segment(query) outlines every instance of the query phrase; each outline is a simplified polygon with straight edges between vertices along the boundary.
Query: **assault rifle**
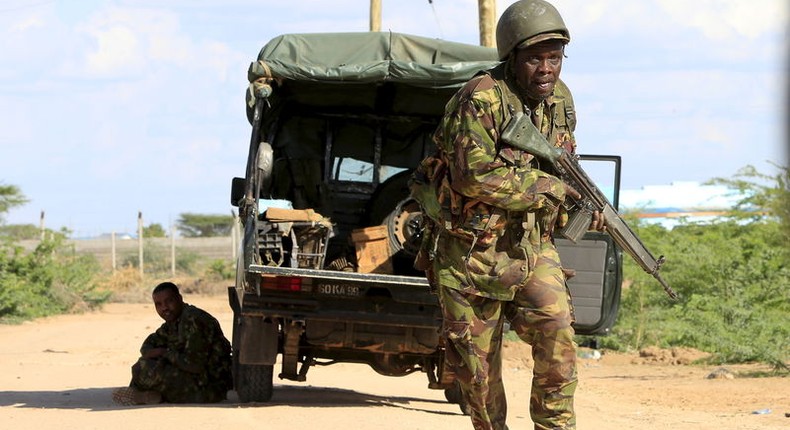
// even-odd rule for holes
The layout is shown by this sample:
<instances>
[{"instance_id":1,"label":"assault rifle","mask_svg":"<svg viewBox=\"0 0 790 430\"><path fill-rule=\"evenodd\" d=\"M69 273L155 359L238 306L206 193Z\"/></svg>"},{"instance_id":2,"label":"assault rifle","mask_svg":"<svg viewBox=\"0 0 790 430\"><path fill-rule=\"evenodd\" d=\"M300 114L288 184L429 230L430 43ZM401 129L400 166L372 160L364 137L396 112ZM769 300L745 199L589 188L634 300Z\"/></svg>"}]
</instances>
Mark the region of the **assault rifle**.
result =
<instances>
[{"instance_id":1,"label":"assault rifle","mask_svg":"<svg viewBox=\"0 0 790 430\"><path fill-rule=\"evenodd\" d=\"M520 112L513 112L510 120L502 132L501 139L512 146L528 152L545 161L550 162L556 173L562 180L581 194L579 200L568 195L566 202L569 214L569 220L565 227L561 229L560 234L575 243L585 234L591 224L593 212L597 211L605 218L606 230L616 243L647 273L656 279L671 298L676 300L678 296L659 274L659 269L665 261L664 256L655 258L631 229L578 163L577 157L560 148L551 146L537 129L527 115Z\"/></svg>"}]
</instances>

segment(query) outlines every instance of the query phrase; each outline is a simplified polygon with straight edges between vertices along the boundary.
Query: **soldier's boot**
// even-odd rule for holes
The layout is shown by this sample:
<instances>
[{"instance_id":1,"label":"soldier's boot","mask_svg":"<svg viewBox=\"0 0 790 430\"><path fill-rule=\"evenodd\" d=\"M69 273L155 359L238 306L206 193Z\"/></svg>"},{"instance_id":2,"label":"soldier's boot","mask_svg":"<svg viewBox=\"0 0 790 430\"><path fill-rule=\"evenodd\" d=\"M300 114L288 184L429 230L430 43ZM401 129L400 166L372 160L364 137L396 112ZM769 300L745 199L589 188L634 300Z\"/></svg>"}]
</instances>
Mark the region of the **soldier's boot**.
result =
<instances>
[{"instance_id":1,"label":"soldier's boot","mask_svg":"<svg viewBox=\"0 0 790 430\"><path fill-rule=\"evenodd\" d=\"M132 387L122 387L114 390L112 394L113 401L117 404L129 406L130 405L150 405L157 404L162 402L162 395L156 391L145 391Z\"/></svg>"}]
</instances>

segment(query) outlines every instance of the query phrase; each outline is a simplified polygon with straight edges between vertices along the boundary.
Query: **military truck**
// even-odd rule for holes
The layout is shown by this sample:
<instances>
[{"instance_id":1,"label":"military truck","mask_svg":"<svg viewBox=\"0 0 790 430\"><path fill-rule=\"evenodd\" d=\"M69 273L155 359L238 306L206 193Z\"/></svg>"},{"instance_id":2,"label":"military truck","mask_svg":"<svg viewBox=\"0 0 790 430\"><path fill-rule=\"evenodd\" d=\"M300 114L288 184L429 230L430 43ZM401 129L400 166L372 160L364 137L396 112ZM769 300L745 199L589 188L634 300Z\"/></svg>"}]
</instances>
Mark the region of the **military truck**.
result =
<instances>
[{"instance_id":1,"label":"military truck","mask_svg":"<svg viewBox=\"0 0 790 430\"><path fill-rule=\"evenodd\" d=\"M385 376L402 376L417 372L426 374L429 389L443 389L449 401L462 402L452 374L444 365L444 345L440 336L441 312L424 274L412 268L417 245L421 236L422 216L419 205L410 199L406 181L421 160L436 149L431 137L451 96L469 77L498 63L495 49L395 33L373 33L291 34L276 37L264 46L248 72L247 113L252 127L245 174L232 180L231 203L238 207L243 230L235 286L229 288L229 302L234 314L232 338L235 386L241 402L267 402L272 396L275 365L280 379L305 382L309 368L337 363L363 363ZM576 329L579 334L606 334L617 315L621 278L621 253L607 235L589 231L579 243L557 240L563 262L578 273L569 282L577 319ZM619 158L615 156L582 156L587 169L616 205L619 182Z\"/></svg>"}]
</instances>

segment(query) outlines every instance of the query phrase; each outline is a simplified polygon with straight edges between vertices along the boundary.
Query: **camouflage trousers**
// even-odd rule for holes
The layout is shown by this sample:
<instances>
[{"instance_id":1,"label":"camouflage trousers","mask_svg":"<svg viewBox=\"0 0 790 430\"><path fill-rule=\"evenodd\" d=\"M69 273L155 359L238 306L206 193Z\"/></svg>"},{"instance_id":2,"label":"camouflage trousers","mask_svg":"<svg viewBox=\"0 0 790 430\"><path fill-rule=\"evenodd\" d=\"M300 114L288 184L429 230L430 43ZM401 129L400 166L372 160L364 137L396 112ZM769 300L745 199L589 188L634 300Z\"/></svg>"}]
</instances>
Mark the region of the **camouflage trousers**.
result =
<instances>
[{"instance_id":1,"label":"camouflage trousers","mask_svg":"<svg viewBox=\"0 0 790 430\"><path fill-rule=\"evenodd\" d=\"M227 393L224 388L207 386L203 381L205 378L198 374L188 372L181 369L163 359L146 359L140 358L132 367L132 380L130 386L145 391L156 391L162 394L163 401L174 403L212 403L224 400Z\"/></svg>"},{"instance_id":2,"label":"camouflage trousers","mask_svg":"<svg viewBox=\"0 0 790 430\"><path fill-rule=\"evenodd\" d=\"M473 425L476 430L505 430L507 406L501 368L501 347L504 322L506 318L520 338L532 346L534 365L530 404L531 417L537 429L575 429L575 415L573 407L573 397L577 384L576 361L576 345L573 339L573 310L556 249L551 245L543 247L532 272L518 289L512 301L496 300L441 286L438 291L443 312L443 328L448 347L446 359L456 375L469 408Z\"/></svg>"}]
</instances>

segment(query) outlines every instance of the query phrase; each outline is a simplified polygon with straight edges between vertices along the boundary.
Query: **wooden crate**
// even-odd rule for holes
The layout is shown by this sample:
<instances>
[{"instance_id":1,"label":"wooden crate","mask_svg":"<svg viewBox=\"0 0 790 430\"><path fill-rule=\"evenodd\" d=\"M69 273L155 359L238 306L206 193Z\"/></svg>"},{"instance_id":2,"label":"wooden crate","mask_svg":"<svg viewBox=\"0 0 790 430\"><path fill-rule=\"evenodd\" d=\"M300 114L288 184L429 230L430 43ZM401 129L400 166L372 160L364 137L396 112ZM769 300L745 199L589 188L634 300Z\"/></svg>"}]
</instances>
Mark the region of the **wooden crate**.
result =
<instances>
[{"instance_id":1,"label":"wooden crate","mask_svg":"<svg viewBox=\"0 0 790 430\"><path fill-rule=\"evenodd\" d=\"M386 225L376 226L353 230L351 235L352 240L355 245L357 261L357 271L363 273L369 273L392 274L393 270L391 261L388 231Z\"/></svg>"}]
</instances>

